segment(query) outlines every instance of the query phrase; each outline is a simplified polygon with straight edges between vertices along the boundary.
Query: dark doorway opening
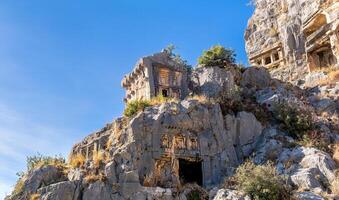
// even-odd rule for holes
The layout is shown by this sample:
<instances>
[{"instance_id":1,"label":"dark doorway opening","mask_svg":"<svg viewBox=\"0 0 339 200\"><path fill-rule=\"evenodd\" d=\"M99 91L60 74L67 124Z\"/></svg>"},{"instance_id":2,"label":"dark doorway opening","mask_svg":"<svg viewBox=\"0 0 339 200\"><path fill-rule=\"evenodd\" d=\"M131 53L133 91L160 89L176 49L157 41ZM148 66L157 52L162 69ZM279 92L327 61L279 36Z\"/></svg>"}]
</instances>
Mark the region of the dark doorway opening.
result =
<instances>
[{"instance_id":1,"label":"dark doorway opening","mask_svg":"<svg viewBox=\"0 0 339 200\"><path fill-rule=\"evenodd\" d=\"M164 97L168 97L169 96L168 91L167 89L163 89L162 92L162 96Z\"/></svg>"},{"instance_id":2,"label":"dark doorway opening","mask_svg":"<svg viewBox=\"0 0 339 200\"><path fill-rule=\"evenodd\" d=\"M202 162L200 161L190 161L183 159L179 159L179 174L180 180L182 184L191 183L195 183L201 186L202 186L203 182L202 167Z\"/></svg>"}]
</instances>

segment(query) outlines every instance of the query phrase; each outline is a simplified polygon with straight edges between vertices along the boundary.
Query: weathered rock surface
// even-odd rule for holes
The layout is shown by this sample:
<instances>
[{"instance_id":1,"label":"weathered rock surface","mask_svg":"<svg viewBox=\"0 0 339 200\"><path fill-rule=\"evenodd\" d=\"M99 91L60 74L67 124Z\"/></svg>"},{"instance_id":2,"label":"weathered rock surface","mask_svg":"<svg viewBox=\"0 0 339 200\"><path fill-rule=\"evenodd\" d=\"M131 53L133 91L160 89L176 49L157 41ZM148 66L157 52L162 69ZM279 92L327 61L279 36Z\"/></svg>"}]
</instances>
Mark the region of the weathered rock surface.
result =
<instances>
[{"instance_id":1,"label":"weathered rock surface","mask_svg":"<svg viewBox=\"0 0 339 200\"><path fill-rule=\"evenodd\" d=\"M311 191L320 192L324 190L324 184L330 183L334 180L335 176L334 171L336 168L335 163L332 159L328 154L316 149L312 148L299 147L294 149L285 149L280 155L278 159L279 163L278 165L281 167L282 173L287 174L291 177L292 183L300 188L307 189Z\"/></svg>"},{"instance_id":2,"label":"weathered rock surface","mask_svg":"<svg viewBox=\"0 0 339 200\"><path fill-rule=\"evenodd\" d=\"M325 200L324 198L311 192L298 192L294 194L294 197L298 199L299 200Z\"/></svg>"},{"instance_id":3,"label":"weathered rock surface","mask_svg":"<svg viewBox=\"0 0 339 200\"><path fill-rule=\"evenodd\" d=\"M43 200L81 200L81 193L80 195L81 188L81 184L77 181L63 181L65 182L61 182L44 187L38 190L38 193L41 194L40 199ZM92 198L95 199L97 198Z\"/></svg>"},{"instance_id":4,"label":"weathered rock surface","mask_svg":"<svg viewBox=\"0 0 339 200\"><path fill-rule=\"evenodd\" d=\"M320 77L316 75L308 75L310 71L322 70L326 68L330 68L338 64L338 35L332 35L331 32L337 32L338 26L338 2L330 0L325 1L309 0L283 0L279 1L273 0L254 0L255 10L248 24L245 34L246 49L251 65L264 66L269 69L272 76L281 80L294 82L296 84L314 85L318 81ZM319 52L326 54L327 60L322 58ZM328 45L328 49L322 48L326 44Z\"/></svg>"},{"instance_id":5,"label":"weathered rock surface","mask_svg":"<svg viewBox=\"0 0 339 200\"><path fill-rule=\"evenodd\" d=\"M53 166L46 166L35 170L31 173L29 175L26 179L24 183L24 187L27 193L33 193L35 192L40 188L44 186L48 186L48 185L62 181L67 180L67 178L64 173L60 168Z\"/></svg>"},{"instance_id":6,"label":"weathered rock surface","mask_svg":"<svg viewBox=\"0 0 339 200\"><path fill-rule=\"evenodd\" d=\"M232 137L233 144L236 148L236 151L239 159L241 160L245 157L247 157L252 153L255 146L255 142L262 133L263 127L259 121L255 117L252 113L244 112L240 112L236 115L238 116L228 115L225 116L225 124L227 131L228 135Z\"/></svg>"},{"instance_id":7,"label":"weathered rock surface","mask_svg":"<svg viewBox=\"0 0 339 200\"><path fill-rule=\"evenodd\" d=\"M213 98L220 97L230 98L234 96L236 91L235 76L237 75L236 73L226 69L218 67L202 67L196 69L192 74L192 80L194 87L193 91L195 94L202 95Z\"/></svg>"},{"instance_id":8,"label":"weathered rock surface","mask_svg":"<svg viewBox=\"0 0 339 200\"><path fill-rule=\"evenodd\" d=\"M215 200L250 200L250 197L246 196L244 193L234 190L224 189L220 189L219 191L218 189L216 196L212 199Z\"/></svg>"},{"instance_id":9,"label":"weathered rock surface","mask_svg":"<svg viewBox=\"0 0 339 200\"><path fill-rule=\"evenodd\" d=\"M101 199L104 200L113 200L112 192L108 185L107 185L103 182L98 181L90 184L89 185L89 186L84 189L82 199L85 200Z\"/></svg>"},{"instance_id":10,"label":"weathered rock surface","mask_svg":"<svg viewBox=\"0 0 339 200\"><path fill-rule=\"evenodd\" d=\"M271 81L271 77L269 73L265 68L259 67L250 67L245 70L246 71L242 74L242 78L240 82L241 86L244 87L259 89L262 89L270 86Z\"/></svg>"}]
</instances>

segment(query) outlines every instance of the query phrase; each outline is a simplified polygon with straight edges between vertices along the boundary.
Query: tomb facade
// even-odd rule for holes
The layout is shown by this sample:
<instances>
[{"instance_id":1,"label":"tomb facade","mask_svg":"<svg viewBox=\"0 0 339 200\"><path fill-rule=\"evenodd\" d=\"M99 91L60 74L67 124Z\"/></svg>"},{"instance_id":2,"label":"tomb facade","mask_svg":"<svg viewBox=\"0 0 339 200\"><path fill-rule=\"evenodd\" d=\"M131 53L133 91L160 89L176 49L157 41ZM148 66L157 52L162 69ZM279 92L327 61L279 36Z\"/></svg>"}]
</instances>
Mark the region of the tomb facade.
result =
<instances>
[{"instance_id":1,"label":"tomb facade","mask_svg":"<svg viewBox=\"0 0 339 200\"><path fill-rule=\"evenodd\" d=\"M174 61L171 56L166 51L162 51L162 52L149 56L144 57L139 60L134 69L130 74L126 75L122 81L122 86L126 91L125 99L124 100L126 103L133 100L149 100L154 97L159 96L169 97L170 98L183 99L187 96L188 92L188 71L187 67L181 64Z\"/></svg>"}]
</instances>

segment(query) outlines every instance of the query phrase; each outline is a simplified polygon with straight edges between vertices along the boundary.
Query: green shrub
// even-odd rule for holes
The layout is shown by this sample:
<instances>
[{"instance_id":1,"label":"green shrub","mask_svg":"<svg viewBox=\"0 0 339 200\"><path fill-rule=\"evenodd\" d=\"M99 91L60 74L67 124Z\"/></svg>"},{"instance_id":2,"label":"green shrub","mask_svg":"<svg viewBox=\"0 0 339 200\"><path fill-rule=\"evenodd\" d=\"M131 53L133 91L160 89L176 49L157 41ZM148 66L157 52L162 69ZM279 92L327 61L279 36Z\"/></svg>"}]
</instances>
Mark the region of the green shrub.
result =
<instances>
[{"instance_id":1,"label":"green shrub","mask_svg":"<svg viewBox=\"0 0 339 200\"><path fill-rule=\"evenodd\" d=\"M233 64L231 65L235 64L235 59L236 55L234 51L234 50L226 48L220 45L217 45L212 47L208 50L203 52L203 54L199 57L198 62L201 65L206 67L211 66L218 66L223 67Z\"/></svg>"},{"instance_id":2,"label":"green shrub","mask_svg":"<svg viewBox=\"0 0 339 200\"><path fill-rule=\"evenodd\" d=\"M195 190L193 191L191 191L187 196L187 200L201 200L201 195L199 191Z\"/></svg>"},{"instance_id":3,"label":"green shrub","mask_svg":"<svg viewBox=\"0 0 339 200\"><path fill-rule=\"evenodd\" d=\"M279 103L275 105L275 110L274 108L273 114L276 119L282 123L282 128L286 130L292 137L296 138L301 139L305 133L306 132L313 129L312 118L311 114L305 110L300 109L290 106L286 103Z\"/></svg>"},{"instance_id":4,"label":"green shrub","mask_svg":"<svg viewBox=\"0 0 339 200\"><path fill-rule=\"evenodd\" d=\"M158 105L163 103L176 102L176 99L167 97L164 97L161 95L154 97L150 100L135 100L128 102L126 107L124 111L124 116L129 117L131 117L138 113L142 111L146 108L152 106Z\"/></svg>"},{"instance_id":5,"label":"green shrub","mask_svg":"<svg viewBox=\"0 0 339 200\"><path fill-rule=\"evenodd\" d=\"M128 117L132 117L133 116L139 112L144 110L147 107L151 106L151 103L149 101L145 100L135 100L128 102L124 111L124 116Z\"/></svg>"},{"instance_id":6,"label":"green shrub","mask_svg":"<svg viewBox=\"0 0 339 200\"><path fill-rule=\"evenodd\" d=\"M268 163L264 165L256 165L251 162L246 162L238 168L234 177L233 177L236 185L236 189L243 191L253 199L256 200L277 200L286 199L286 200L290 198L290 193L289 189L285 183L285 177L279 176L275 168L272 163Z\"/></svg>"}]
</instances>

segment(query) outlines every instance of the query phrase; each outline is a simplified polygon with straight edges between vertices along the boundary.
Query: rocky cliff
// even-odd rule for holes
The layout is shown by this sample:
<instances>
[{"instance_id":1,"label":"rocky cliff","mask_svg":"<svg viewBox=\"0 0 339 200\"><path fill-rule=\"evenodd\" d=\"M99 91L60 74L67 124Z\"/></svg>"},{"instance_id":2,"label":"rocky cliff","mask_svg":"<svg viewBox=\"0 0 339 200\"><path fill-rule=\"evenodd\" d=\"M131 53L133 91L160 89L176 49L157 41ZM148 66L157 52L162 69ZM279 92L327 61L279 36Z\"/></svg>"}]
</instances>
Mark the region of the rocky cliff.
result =
<instances>
[{"instance_id":1,"label":"rocky cliff","mask_svg":"<svg viewBox=\"0 0 339 200\"><path fill-rule=\"evenodd\" d=\"M5 200L73 200L166 199L171 200L212 199L216 200L239 199L339 199L339 188L338 164L339 160L339 105L338 101L339 84L316 84L312 87L303 89L288 82L298 83L305 82L313 65L309 59L314 53L310 48L311 35L316 35L314 27L327 27L327 32L319 36L325 39L324 43L315 42L328 52L328 38L332 55L336 56L335 42L337 18L337 1L300 0L254 0L256 9L245 33L246 47L251 63L262 67L250 67L242 69L235 65L217 66L202 66L192 69L172 68L173 58L169 53L164 52L147 57L147 67L143 66L143 62L138 62L133 72L123 83L128 95L126 107L130 111L98 131L89 135L73 147L67 162L51 159L42 159L37 162L24 174L20 178L13 193ZM317 18L317 12L327 12L326 24ZM169 97L159 97L154 94L161 93ZM149 90L140 86L151 85ZM163 62L153 62L155 57ZM319 53L317 44L315 52Z\"/></svg>"},{"instance_id":2,"label":"rocky cliff","mask_svg":"<svg viewBox=\"0 0 339 200\"><path fill-rule=\"evenodd\" d=\"M318 198L326 193L328 197L335 198L328 187L338 178L335 174L336 165L330 154L312 147L301 146L274 116L278 103L284 103L298 107L312 115L312 119L321 133L322 141L330 145L338 141L338 102L328 98L325 102L314 93L302 90L296 87L271 78L268 72L262 68L249 68L242 72L232 69L213 67L193 69L191 83L192 95L183 100L173 100L159 103L149 107L129 118L125 117L116 120L99 131L90 135L72 148L70 165L64 169L50 165L42 166L31 171L23 177L23 186L20 192L6 199L30 199L34 193L37 199L51 200L58 199L68 200L91 199L189 199L193 192L200 191L200 199L249 199L243 192L226 188L218 190L226 177L231 176L239 165L247 159L251 159L255 164L262 164L273 159L279 173L289 176L289 184L295 188L306 192L295 192L294 196L301 199ZM190 179L200 185L190 185ZM328 117L323 117L323 113L329 113ZM236 82L234 76L240 76Z\"/></svg>"}]
</instances>

